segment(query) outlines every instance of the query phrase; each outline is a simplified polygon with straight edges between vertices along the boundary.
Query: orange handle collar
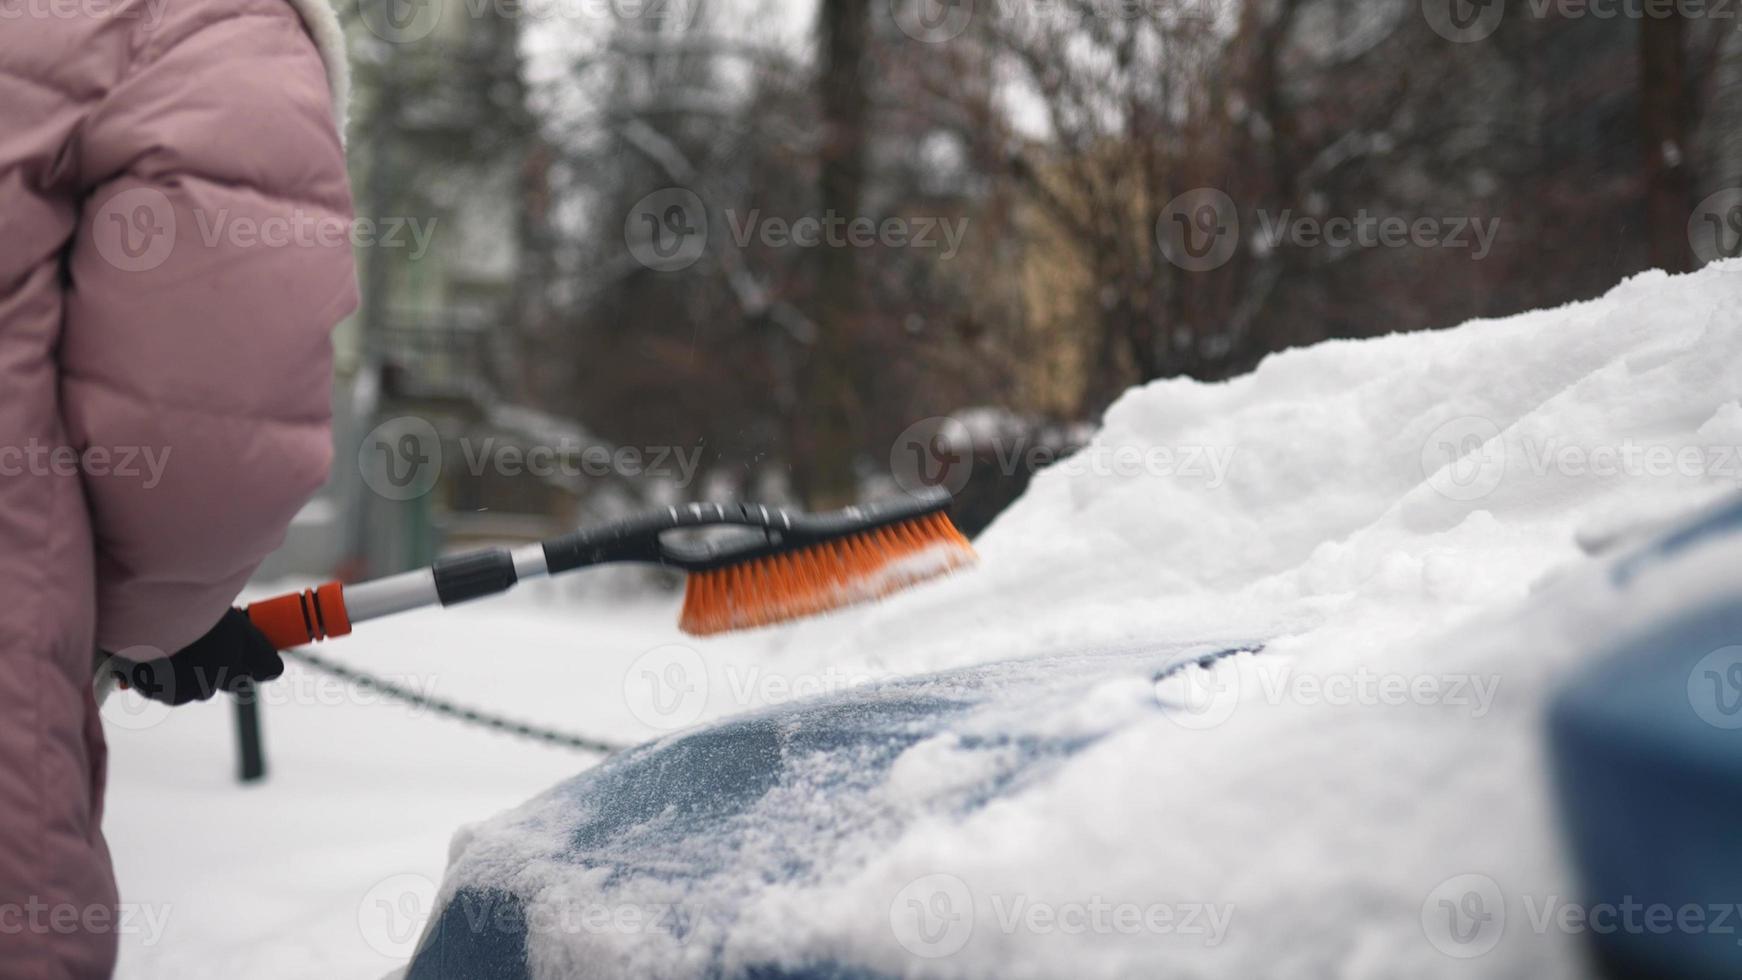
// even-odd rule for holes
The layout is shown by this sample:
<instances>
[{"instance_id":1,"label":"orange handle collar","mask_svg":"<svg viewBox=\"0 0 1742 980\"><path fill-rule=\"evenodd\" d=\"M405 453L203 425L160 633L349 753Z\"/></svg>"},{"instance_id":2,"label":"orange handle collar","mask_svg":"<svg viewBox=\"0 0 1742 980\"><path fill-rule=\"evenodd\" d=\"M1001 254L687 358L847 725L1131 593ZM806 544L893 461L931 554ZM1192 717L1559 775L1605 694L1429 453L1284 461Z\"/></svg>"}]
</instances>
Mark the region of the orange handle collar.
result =
<instances>
[{"instance_id":1,"label":"orange handle collar","mask_svg":"<svg viewBox=\"0 0 1742 980\"><path fill-rule=\"evenodd\" d=\"M278 650L283 650L349 634L352 628L344 600L342 583L330 582L313 589L283 595L251 604L244 609L253 624L267 636Z\"/></svg>"}]
</instances>

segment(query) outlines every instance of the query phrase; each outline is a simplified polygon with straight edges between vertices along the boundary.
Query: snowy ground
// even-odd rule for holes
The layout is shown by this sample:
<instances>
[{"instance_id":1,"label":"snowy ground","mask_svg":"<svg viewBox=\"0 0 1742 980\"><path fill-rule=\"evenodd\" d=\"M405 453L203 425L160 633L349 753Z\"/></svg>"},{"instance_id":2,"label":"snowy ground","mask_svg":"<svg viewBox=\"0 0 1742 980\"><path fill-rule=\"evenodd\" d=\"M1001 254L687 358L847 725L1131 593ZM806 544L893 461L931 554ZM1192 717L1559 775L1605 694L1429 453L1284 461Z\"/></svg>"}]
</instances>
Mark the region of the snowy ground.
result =
<instances>
[{"instance_id":1,"label":"snowy ground","mask_svg":"<svg viewBox=\"0 0 1742 980\"><path fill-rule=\"evenodd\" d=\"M125 936L119 973L122 978L376 978L403 962L428 910L417 897L434 895L454 829L513 805L593 763L593 757L464 728L448 719L380 699L292 665L283 680L265 690L263 716L271 778L250 788L236 784L232 707L215 702L166 712L122 694L105 707L112 773L105 824L124 900L168 916L161 937ZM557 609L533 598L516 597L432 617L384 621L323 652L437 695L508 710L517 717L611 739L635 741L659 732L633 716L622 693L628 665L647 649L678 638L675 603ZM383 893L392 896L388 910L374 905Z\"/></svg>"},{"instance_id":2,"label":"snowy ground","mask_svg":"<svg viewBox=\"0 0 1742 980\"><path fill-rule=\"evenodd\" d=\"M1537 735L1544 693L1637 611L1575 586L1587 544L1643 527L1742 488L1742 261L1683 277L1637 276L1598 301L1445 331L1291 350L1229 384L1159 383L1126 394L1086 453L1038 476L1030 492L981 538L982 569L850 615L712 644L683 642L671 628L675 605L564 604L537 596L380 625L331 650L457 697L610 738L633 739L801 694L834 691L869 678L1097 646L1266 635L1267 652L1118 708L1121 728L1050 781L959 822L905 834L871 862L773 894L729 941L765 957L787 950L841 956L909 975L1578 975L1569 937L1513 930L1493 956L1465 961L1424 936L1434 895L1480 873L1528 903L1571 888L1554 840ZM225 708L114 718L109 830L125 901L168 907L171 921L158 943L125 942L122 976L375 976L402 959L430 903L453 829L516 803L587 763L575 754L531 747L378 704L340 703L294 682L266 713L274 776L264 787L236 789ZM995 900L1015 898L1055 909L1100 901L1233 906L1228 942L1193 949L1131 937L999 928ZM941 874L971 887L981 927L957 957L913 958L891 940L891 895Z\"/></svg>"},{"instance_id":3,"label":"snowy ground","mask_svg":"<svg viewBox=\"0 0 1742 980\"><path fill-rule=\"evenodd\" d=\"M122 936L121 980L376 978L404 964L430 912L455 830L516 805L598 761L595 756L477 730L290 664L284 678L263 690L263 712L269 779L246 788L237 783L233 707L220 701L171 710L120 692L103 708L111 756L105 825L124 902L137 905L137 932ZM316 652L420 691L558 729L628 745L752 708L848 688L892 673L877 662L831 664L823 654L867 610L767 633L697 642L677 631L678 599L621 600L619 581L599 595L583 577L562 583L533 583L506 597L432 614L379 621ZM663 679L673 668L694 671L700 683L666 686Z\"/></svg>"}]
</instances>

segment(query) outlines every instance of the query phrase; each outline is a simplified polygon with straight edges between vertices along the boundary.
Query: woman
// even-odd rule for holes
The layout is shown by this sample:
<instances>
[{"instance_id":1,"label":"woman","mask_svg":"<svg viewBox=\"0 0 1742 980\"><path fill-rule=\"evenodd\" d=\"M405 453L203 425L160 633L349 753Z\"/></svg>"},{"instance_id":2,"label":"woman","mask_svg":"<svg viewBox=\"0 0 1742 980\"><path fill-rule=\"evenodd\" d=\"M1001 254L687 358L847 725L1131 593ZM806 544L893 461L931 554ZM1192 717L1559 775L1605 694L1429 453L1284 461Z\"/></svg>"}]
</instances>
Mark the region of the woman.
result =
<instances>
[{"instance_id":1,"label":"woman","mask_svg":"<svg viewBox=\"0 0 1742 980\"><path fill-rule=\"evenodd\" d=\"M21 980L102 977L112 972L116 949L115 885L100 828L106 752L93 692L94 651L107 649L144 664L152 696L178 702L279 670L276 654L229 606L259 561L279 544L290 518L326 478L329 461L330 329L357 304L349 234L351 206L335 109L345 99L342 39L331 9L276 0L118 0L78 5L21 0L0 7L0 975Z\"/></svg>"}]
</instances>

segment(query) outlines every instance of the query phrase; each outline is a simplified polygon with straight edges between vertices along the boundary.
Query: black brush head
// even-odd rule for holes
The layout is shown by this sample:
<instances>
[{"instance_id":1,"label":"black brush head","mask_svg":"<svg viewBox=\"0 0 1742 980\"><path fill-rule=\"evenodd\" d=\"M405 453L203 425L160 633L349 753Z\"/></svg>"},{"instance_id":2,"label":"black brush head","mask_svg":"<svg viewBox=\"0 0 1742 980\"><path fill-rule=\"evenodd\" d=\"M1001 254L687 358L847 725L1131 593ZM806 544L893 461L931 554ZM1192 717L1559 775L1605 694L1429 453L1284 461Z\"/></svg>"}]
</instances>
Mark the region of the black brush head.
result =
<instances>
[{"instance_id":1,"label":"black brush head","mask_svg":"<svg viewBox=\"0 0 1742 980\"><path fill-rule=\"evenodd\" d=\"M551 574L589 565L616 562L643 562L697 572L725 568L946 513L951 499L947 492L936 489L913 495L821 514L754 504L686 504L581 531L547 542L543 547ZM736 527L744 530L707 541L675 541L678 531Z\"/></svg>"}]
</instances>

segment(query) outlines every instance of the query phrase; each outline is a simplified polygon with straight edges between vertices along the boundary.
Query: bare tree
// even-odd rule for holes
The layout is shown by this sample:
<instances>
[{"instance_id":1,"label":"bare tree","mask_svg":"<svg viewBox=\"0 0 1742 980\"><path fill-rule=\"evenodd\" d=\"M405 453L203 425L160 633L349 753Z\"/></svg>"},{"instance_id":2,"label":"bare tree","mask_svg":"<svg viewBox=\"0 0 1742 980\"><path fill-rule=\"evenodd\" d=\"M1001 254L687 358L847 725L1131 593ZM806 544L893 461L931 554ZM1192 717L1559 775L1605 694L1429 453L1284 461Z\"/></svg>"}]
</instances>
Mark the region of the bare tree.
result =
<instances>
[{"instance_id":1,"label":"bare tree","mask_svg":"<svg viewBox=\"0 0 1742 980\"><path fill-rule=\"evenodd\" d=\"M1678 6L1668 16L1643 18L1639 25L1639 109L1645 227L1651 264L1670 272L1684 271L1692 265L1686 225L1692 205L1688 86L1689 81L1684 52L1686 44L1685 15Z\"/></svg>"},{"instance_id":2,"label":"bare tree","mask_svg":"<svg viewBox=\"0 0 1742 980\"><path fill-rule=\"evenodd\" d=\"M858 491L854 470L862 410L854 359L866 312L858 257L848 248L826 247L815 250L817 342L810 351L805 373L808 419L796 467L800 492L815 506L838 506L852 501ZM821 144L817 172L818 202L825 211L851 220L863 215L871 115L867 78L871 25L871 0L833 0L818 5L818 35Z\"/></svg>"}]
</instances>

